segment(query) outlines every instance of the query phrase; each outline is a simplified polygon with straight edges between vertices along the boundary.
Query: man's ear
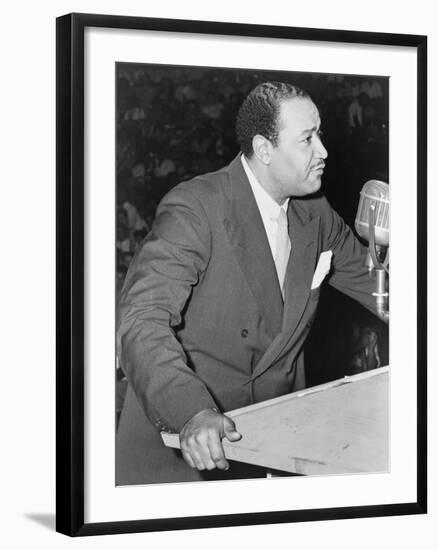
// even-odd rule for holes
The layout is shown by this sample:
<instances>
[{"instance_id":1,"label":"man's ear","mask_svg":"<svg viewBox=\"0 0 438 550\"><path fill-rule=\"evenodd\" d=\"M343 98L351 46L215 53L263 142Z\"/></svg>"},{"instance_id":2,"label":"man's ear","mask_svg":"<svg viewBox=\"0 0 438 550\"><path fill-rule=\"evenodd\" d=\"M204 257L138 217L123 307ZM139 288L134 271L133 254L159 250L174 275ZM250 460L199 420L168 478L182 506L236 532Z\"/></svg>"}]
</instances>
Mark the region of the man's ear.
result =
<instances>
[{"instance_id":1,"label":"man's ear","mask_svg":"<svg viewBox=\"0 0 438 550\"><path fill-rule=\"evenodd\" d=\"M268 139L261 135L258 134L253 137L252 143L254 154L259 160L263 164L267 166L271 163L271 158L272 144Z\"/></svg>"}]
</instances>

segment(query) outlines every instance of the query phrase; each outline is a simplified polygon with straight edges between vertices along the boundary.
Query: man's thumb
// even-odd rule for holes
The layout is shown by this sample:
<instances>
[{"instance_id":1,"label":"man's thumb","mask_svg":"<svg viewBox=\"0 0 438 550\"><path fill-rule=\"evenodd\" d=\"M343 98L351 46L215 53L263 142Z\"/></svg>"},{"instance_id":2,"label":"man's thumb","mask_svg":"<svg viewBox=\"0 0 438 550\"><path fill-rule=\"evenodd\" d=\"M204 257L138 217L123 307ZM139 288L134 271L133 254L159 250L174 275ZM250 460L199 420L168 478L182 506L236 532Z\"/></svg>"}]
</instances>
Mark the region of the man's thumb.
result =
<instances>
[{"instance_id":1,"label":"man's thumb","mask_svg":"<svg viewBox=\"0 0 438 550\"><path fill-rule=\"evenodd\" d=\"M242 437L240 433L236 430L235 423L229 417L225 416L224 417L224 434L227 439L231 442L237 441L241 439Z\"/></svg>"}]
</instances>

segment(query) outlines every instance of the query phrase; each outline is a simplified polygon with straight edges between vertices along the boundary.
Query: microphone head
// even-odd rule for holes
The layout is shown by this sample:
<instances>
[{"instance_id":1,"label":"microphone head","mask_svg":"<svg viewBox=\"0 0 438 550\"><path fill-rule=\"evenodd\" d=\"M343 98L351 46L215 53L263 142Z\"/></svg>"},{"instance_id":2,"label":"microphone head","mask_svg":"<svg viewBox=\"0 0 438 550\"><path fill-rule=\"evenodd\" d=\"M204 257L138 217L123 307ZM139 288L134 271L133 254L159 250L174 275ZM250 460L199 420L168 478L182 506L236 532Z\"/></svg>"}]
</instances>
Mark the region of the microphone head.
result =
<instances>
[{"instance_id":1,"label":"microphone head","mask_svg":"<svg viewBox=\"0 0 438 550\"><path fill-rule=\"evenodd\" d=\"M369 241L370 223L370 208L374 215L375 241L377 245L384 246L389 246L389 184L378 180L369 180L364 185L360 193L360 199L355 221L355 228L359 236Z\"/></svg>"}]
</instances>

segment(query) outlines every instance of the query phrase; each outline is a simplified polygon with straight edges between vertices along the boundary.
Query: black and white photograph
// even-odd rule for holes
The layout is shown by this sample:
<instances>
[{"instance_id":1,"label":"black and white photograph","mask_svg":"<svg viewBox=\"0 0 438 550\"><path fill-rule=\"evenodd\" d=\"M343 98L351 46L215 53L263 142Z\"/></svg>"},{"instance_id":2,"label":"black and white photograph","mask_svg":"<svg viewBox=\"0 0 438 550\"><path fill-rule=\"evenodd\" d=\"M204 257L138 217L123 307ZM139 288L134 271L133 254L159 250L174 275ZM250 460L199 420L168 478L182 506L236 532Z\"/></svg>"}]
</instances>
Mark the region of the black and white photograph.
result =
<instances>
[{"instance_id":1,"label":"black and white photograph","mask_svg":"<svg viewBox=\"0 0 438 550\"><path fill-rule=\"evenodd\" d=\"M388 471L389 322L389 78L374 76L118 63L116 67L117 179L117 312L118 318L116 388L117 396L116 485L263 478L299 475L362 474Z\"/></svg>"},{"instance_id":2,"label":"black and white photograph","mask_svg":"<svg viewBox=\"0 0 438 550\"><path fill-rule=\"evenodd\" d=\"M57 522L56 531L73 536L317 521L426 513L425 349L425 37L309 28L251 25L77 13L57 19Z\"/></svg>"},{"instance_id":3,"label":"black and white photograph","mask_svg":"<svg viewBox=\"0 0 438 550\"><path fill-rule=\"evenodd\" d=\"M6 3L2 33L2 316L2 547L6 549L83 550L265 550L269 548L359 550L436 548L438 517L438 399L438 376L433 349L437 329L437 304L438 169L433 157L438 144L433 122L438 119L438 36L432 1L403 4L394 0L285 2L163 0L159 2L74 0L40 3L22 0Z\"/></svg>"}]
</instances>

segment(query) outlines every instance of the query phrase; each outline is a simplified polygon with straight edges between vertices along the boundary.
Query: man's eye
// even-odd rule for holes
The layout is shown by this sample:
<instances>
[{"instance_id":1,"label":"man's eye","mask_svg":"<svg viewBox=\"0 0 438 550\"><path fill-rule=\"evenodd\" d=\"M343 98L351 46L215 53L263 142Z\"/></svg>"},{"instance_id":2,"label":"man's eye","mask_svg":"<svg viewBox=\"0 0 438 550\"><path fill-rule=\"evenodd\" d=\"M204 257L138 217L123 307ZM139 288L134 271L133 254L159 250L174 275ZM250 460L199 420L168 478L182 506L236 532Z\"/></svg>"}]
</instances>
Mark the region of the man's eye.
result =
<instances>
[{"instance_id":1,"label":"man's eye","mask_svg":"<svg viewBox=\"0 0 438 550\"><path fill-rule=\"evenodd\" d=\"M306 143L310 143L312 139L312 138L311 134L310 136L307 136L306 139L305 137L303 141Z\"/></svg>"}]
</instances>

